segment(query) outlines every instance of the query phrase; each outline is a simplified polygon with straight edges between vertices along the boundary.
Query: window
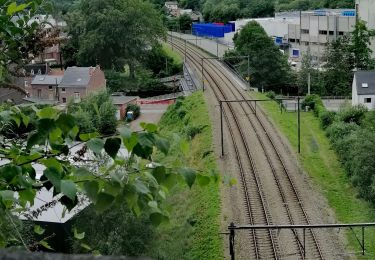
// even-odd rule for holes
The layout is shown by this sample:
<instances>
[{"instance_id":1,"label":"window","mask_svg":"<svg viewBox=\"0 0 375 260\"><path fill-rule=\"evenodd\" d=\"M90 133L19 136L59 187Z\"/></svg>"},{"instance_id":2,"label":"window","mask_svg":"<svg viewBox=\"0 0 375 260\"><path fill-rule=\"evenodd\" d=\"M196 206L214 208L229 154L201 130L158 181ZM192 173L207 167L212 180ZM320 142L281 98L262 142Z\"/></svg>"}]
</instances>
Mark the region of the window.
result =
<instances>
[{"instance_id":1,"label":"window","mask_svg":"<svg viewBox=\"0 0 375 260\"><path fill-rule=\"evenodd\" d=\"M362 88L368 88L368 83L362 83Z\"/></svg>"},{"instance_id":2,"label":"window","mask_svg":"<svg viewBox=\"0 0 375 260\"><path fill-rule=\"evenodd\" d=\"M80 93L78 92L74 92L74 101L76 102L80 102Z\"/></svg>"},{"instance_id":3,"label":"window","mask_svg":"<svg viewBox=\"0 0 375 260\"><path fill-rule=\"evenodd\" d=\"M329 35L333 36L334 35L334 31L329 31Z\"/></svg>"},{"instance_id":4,"label":"window","mask_svg":"<svg viewBox=\"0 0 375 260\"><path fill-rule=\"evenodd\" d=\"M293 42L294 44L295 40L296 39L289 39L289 42Z\"/></svg>"},{"instance_id":5,"label":"window","mask_svg":"<svg viewBox=\"0 0 375 260\"><path fill-rule=\"evenodd\" d=\"M339 36L343 36L344 34L344 32L343 31L339 31L338 34Z\"/></svg>"},{"instance_id":6,"label":"window","mask_svg":"<svg viewBox=\"0 0 375 260\"><path fill-rule=\"evenodd\" d=\"M52 90L54 88L51 86L49 86L49 90Z\"/></svg>"},{"instance_id":7,"label":"window","mask_svg":"<svg viewBox=\"0 0 375 260\"><path fill-rule=\"evenodd\" d=\"M364 101L364 103L371 103L372 101L372 99L370 98L365 98Z\"/></svg>"},{"instance_id":8,"label":"window","mask_svg":"<svg viewBox=\"0 0 375 260\"><path fill-rule=\"evenodd\" d=\"M37 92L37 97L40 98L41 98L41 89L38 89Z\"/></svg>"},{"instance_id":9,"label":"window","mask_svg":"<svg viewBox=\"0 0 375 260\"><path fill-rule=\"evenodd\" d=\"M28 87L28 81L24 81L24 86L27 87Z\"/></svg>"},{"instance_id":10,"label":"window","mask_svg":"<svg viewBox=\"0 0 375 260\"><path fill-rule=\"evenodd\" d=\"M304 44L305 46L309 46L309 42L304 42Z\"/></svg>"},{"instance_id":11,"label":"window","mask_svg":"<svg viewBox=\"0 0 375 260\"><path fill-rule=\"evenodd\" d=\"M323 35L327 35L327 31L325 30L319 30L319 34Z\"/></svg>"},{"instance_id":12,"label":"window","mask_svg":"<svg viewBox=\"0 0 375 260\"><path fill-rule=\"evenodd\" d=\"M62 102L65 103L66 103L66 98L64 98L66 97L62 98Z\"/></svg>"},{"instance_id":13,"label":"window","mask_svg":"<svg viewBox=\"0 0 375 260\"><path fill-rule=\"evenodd\" d=\"M66 90L64 89L66 88L62 88L61 91L63 93L65 93Z\"/></svg>"},{"instance_id":14,"label":"window","mask_svg":"<svg viewBox=\"0 0 375 260\"><path fill-rule=\"evenodd\" d=\"M34 70L32 68L30 74L33 75L34 75Z\"/></svg>"},{"instance_id":15,"label":"window","mask_svg":"<svg viewBox=\"0 0 375 260\"><path fill-rule=\"evenodd\" d=\"M302 29L301 32L303 34L309 34L309 30L307 29Z\"/></svg>"}]
</instances>

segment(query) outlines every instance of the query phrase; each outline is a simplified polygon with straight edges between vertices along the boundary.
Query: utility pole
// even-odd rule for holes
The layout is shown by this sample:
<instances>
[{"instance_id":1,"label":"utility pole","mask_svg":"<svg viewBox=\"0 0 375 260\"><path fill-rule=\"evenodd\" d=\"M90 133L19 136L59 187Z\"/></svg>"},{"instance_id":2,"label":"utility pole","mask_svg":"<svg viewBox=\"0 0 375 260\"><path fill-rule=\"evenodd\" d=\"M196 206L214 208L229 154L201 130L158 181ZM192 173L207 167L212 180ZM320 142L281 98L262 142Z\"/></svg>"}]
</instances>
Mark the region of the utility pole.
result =
<instances>
[{"instance_id":1,"label":"utility pole","mask_svg":"<svg viewBox=\"0 0 375 260\"><path fill-rule=\"evenodd\" d=\"M311 85L311 75L309 71L308 76L308 95L310 95Z\"/></svg>"},{"instance_id":2,"label":"utility pole","mask_svg":"<svg viewBox=\"0 0 375 260\"><path fill-rule=\"evenodd\" d=\"M247 76L249 88L250 91L250 86L251 88L250 83L250 57L248 54L247 61Z\"/></svg>"},{"instance_id":3,"label":"utility pole","mask_svg":"<svg viewBox=\"0 0 375 260\"><path fill-rule=\"evenodd\" d=\"M222 103L223 102L219 101L220 107L220 119L221 135L221 154L223 158L224 155L224 148L223 127L223 110Z\"/></svg>"},{"instance_id":4,"label":"utility pole","mask_svg":"<svg viewBox=\"0 0 375 260\"><path fill-rule=\"evenodd\" d=\"M301 151L300 146L300 96L298 95L297 99L297 103L298 111L297 109L298 117L297 115L298 119L297 121L298 123L298 153L300 154Z\"/></svg>"},{"instance_id":5,"label":"utility pole","mask_svg":"<svg viewBox=\"0 0 375 260\"><path fill-rule=\"evenodd\" d=\"M219 45L218 38L216 38L217 48L217 52L216 50L217 55L215 56L219 57Z\"/></svg>"},{"instance_id":6,"label":"utility pole","mask_svg":"<svg viewBox=\"0 0 375 260\"><path fill-rule=\"evenodd\" d=\"M168 59L166 57L166 73L168 76Z\"/></svg>"}]
</instances>

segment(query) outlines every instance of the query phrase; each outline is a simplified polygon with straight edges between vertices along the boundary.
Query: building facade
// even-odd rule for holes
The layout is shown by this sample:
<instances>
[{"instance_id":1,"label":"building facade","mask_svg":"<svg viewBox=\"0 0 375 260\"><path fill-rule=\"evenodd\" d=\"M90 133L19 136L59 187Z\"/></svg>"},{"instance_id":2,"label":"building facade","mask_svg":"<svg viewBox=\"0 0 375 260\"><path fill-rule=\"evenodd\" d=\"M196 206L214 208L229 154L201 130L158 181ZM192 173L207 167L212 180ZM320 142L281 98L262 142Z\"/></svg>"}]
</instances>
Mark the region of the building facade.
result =
<instances>
[{"instance_id":1,"label":"building facade","mask_svg":"<svg viewBox=\"0 0 375 260\"><path fill-rule=\"evenodd\" d=\"M369 109L369 110L373 110L375 107L375 71L359 71L355 73L353 81L352 90L352 105L363 105Z\"/></svg>"},{"instance_id":2,"label":"building facade","mask_svg":"<svg viewBox=\"0 0 375 260\"><path fill-rule=\"evenodd\" d=\"M366 22L368 29L370 29L375 30L375 1L373 0L356 0L356 9L358 18ZM373 52L371 57L375 58L375 37L373 37L371 41L370 49L371 48Z\"/></svg>"},{"instance_id":3,"label":"building facade","mask_svg":"<svg viewBox=\"0 0 375 260\"><path fill-rule=\"evenodd\" d=\"M340 10L320 10L301 12L300 15L300 24L288 24L288 41L290 45L290 56L299 59L310 50L312 58L319 63L321 62L325 54L327 45L332 41L336 40L339 37L350 34L354 29L356 21L356 12L352 9L347 10L347 9Z\"/></svg>"}]
</instances>

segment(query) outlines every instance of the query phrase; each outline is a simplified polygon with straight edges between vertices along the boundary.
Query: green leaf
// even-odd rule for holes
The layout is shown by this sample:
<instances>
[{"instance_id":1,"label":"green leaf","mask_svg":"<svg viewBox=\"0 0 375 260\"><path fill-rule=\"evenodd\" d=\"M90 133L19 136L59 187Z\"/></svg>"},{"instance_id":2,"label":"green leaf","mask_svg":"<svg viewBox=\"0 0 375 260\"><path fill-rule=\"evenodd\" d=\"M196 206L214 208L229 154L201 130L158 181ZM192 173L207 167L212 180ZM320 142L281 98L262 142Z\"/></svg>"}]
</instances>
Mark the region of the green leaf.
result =
<instances>
[{"instance_id":1,"label":"green leaf","mask_svg":"<svg viewBox=\"0 0 375 260\"><path fill-rule=\"evenodd\" d=\"M58 111L55 109L51 107L46 107L36 112L37 116L41 119L55 119L57 116Z\"/></svg>"},{"instance_id":2,"label":"green leaf","mask_svg":"<svg viewBox=\"0 0 375 260\"><path fill-rule=\"evenodd\" d=\"M85 249L85 250L90 251L92 250L90 246L84 243L81 243L80 246Z\"/></svg>"},{"instance_id":3,"label":"green leaf","mask_svg":"<svg viewBox=\"0 0 375 260\"><path fill-rule=\"evenodd\" d=\"M184 177L186 182L190 188L191 188L194 183L196 178L196 174L194 170L189 168L181 168L179 171L180 174Z\"/></svg>"},{"instance_id":4,"label":"green leaf","mask_svg":"<svg viewBox=\"0 0 375 260\"><path fill-rule=\"evenodd\" d=\"M56 189L56 192L60 192L61 176L61 174L54 168L48 168L44 170L44 175L53 185Z\"/></svg>"},{"instance_id":5,"label":"green leaf","mask_svg":"<svg viewBox=\"0 0 375 260\"><path fill-rule=\"evenodd\" d=\"M48 243L48 242L44 240L40 240L42 241L38 241L40 242L38 243L47 249L52 250L54 250Z\"/></svg>"},{"instance_id":6,"label":"green leaf","mask_svg":"<svg viewBox=\"0 0 375 260\"><path fill-rule=\"evenodd\" d=\"M107 154L111 156L114 160L116 157L121 145L121 139L119 138L108 138L105 143L104 148Z\"/></svg>"},{"instance_id":7,"label":"green leaf","mask_svg":"<svg viewBox=\"0 0 375 260\"><path fill-rule=\"evenodd\" d=\"M99 189L99 185L97 181L89 181L84 183L84 189L85 193L88 197L89 199L95 203L97 200L98 193Z\"/></svg>"},{"instance_id":8,"label":"green leaf","mask_svg":"<svg viewBox=\"0 0 375 260\"><path fill-rule=\"evenodd\" d=\"M91 139L98 137L100 135L96 132L92 133L88 133L82 134L79 135L80 140L81 140L85 142Z\"/></svg>"},{"instance_id":9,"label":"green leaf","mask_svg":"<svg viewBox=\"0 0 375 260\"><path fill-rule=\"evenodd\" d=\"M157 209L158 211L158 203L155 201L149 201L148 204L149 207L153 209Z\"/></svg>"},{"instance_id":10,"label":"green leaf","mask_svg":"<svg viewBox=\"0 0 375 260\"><path fill-rule=\"evenodd\" d=\"M76 197L77 190L76 186L74 182L70 180L62 180L61 183L61 192L68 197L73 201L75 200L75 195Z\"/></svg>"},{"instance_id":11,"label":"green leaf","mask_svg":"<svg viewBox=\"0 0 375 260\"><path fill-rule=\"evenodd\" d=\"M184 155L188 155L190 148L189 142L185 140L182 140L180 143L180 148Z\"/></svg>"},{"instance_id":12,"label":"green leaf","mask_svg":"<svg viewBox=\"0 0 375 260\"><path fill-rule=\"evenodd\" d=\"M45 232L45 228L44 230L41 226L37 225L34 225L34 233L39 234L37 235L41 235Z\"/></svg>"},{"instance_id":13,"label":"green leaf","mask_svg":"<svg viewBox=\"0 0 375 260\"><path fill-rule=\"evenodd\" d=\"M96 177L87 169L83 167L80 167L75 169L73 174L73 178L75 182L79 181L83 181L84 180L88 181L96 179Z\"/></svg>"},{"instance_id":14,"label":"green leaf","mask_svg":"<svg viewBox=\"0 0 375 260\"><path fill-rule=\"evenodd\" d=\"M100 154L104 146L104 141L102 139L94 138L90 140L87 143L87 147L95 153L98 154Z\"/></svg>"},{"instance_id":15,"label":"green leaf","mask_svg":"<svg viewBox=\"0 0 375 260\"><path fill-rule=\"evenodd\" d=\"M75 239L82 240L85 236L85 232L79 233L78 232L76 228L73 229L74 237Z\"/></svg>"},{"instance_id":16,"label":"green leaf","mask_svg":"<svg viewBox=\"0 0 375 260\"><path fill-rule=\"evenodd\" d=\"M48 168L55 169L59 172L62 172L63 170L61 163L56 159L54 158L47 158L49 159L44 159L40 161L42 164Z\"/></svg>"},{"instance_id":17,"label":"green leaf","mask_svg":"<svg viewBox=\"0 0 375 260\"><path fill-rule=\"evenodd\" d=\"M152 174L155 178L159 184L162 184L163 182L166 178L166 168L163 166L158 166L152 170Z\"/></svg>"},{"instance_id":18,"label":"green leaf","mask_svg":"<svg viewBox=\"0 0 375 260\"><path fill-rule=\"evenodd\" d=\"M56 121L56 125L63 131L64 134L70 133L68 132L75 127L75 119L72 115L63 113L62 114L61 113Z\"/></svg>"},{"instance_id":19,"label":"green leaf","mask_svg":"<svg viewBox=\"0 0 375 260\"><path fill-rule=\"evenodd\" d=\"M30 120L30 118L22 113L21 115L23 124L27 127L28 127Z\"/></svg>"},{"instance_id":20,"label":"green leaf","mask_svg":"<svg viewBox=\"0 0 375 260\"><path fill-rule=\"evenodd\" d=\"M98 212L102 212L110 208L115 198L115 197L109 194L101 192L101 193L98 194L97 199L97 200L94 207Z\"/></svg>"},{"instance_id":21,"label":"green leaf","mask_svg":"<svg viewBox=\"0 0 375 260\"><path fill-rule=\"evenodd\" d=\"M154 133L157 132L158 127L157 126L157 125L151 123L147 123L141 122L140 125L143 129L150 133Z\"/></svg>"},{"instance_id":22,"label":"green leaf","mask_svg":"<svg viewBox=\"0 0 375 260\"><path fill-rule=\"evenodd\" d=\"M157 226L164 222L168 222L169 218L166 216L158 212L156 212L151 214L150 213L150 217L151 223L156 226Z\"/></svg>"},{"instance_id":23,"label":"green leaf","mask_svg":"<svg viewBox=\"0 0 375 260\"><path fill-rule=\"evenodd\" d=\"M29 6L29 4L23 4L17 5L17 3L16 2L12 2L12 3L8 5L7 11L7 15L12 16L16 13L21 11L25 9L25 8Z\"/></svg>"},{"instance_id":24,"label":"green leaf","mask_svg":"<svg viewBox=\"0 0 375 260\"><path fill-rule=\"evenodd\" d=\"M198 174L196 175L197 179L197 180L200 186L205 186L209 184L210 182L210 177Z\"/></svg>"},{"instance_id":25,"label":"green leaf","mask_svg":"<svg viewBox=\"0 0 375 260\"><path fill-rule=\"evenodd\" d=\"M134 183L134 186L138 192L145 194L151 193L150 192L150 191L146 185L141 181L140 180L136 180Z\"/></svg>"},{"instance_id":26,"label":"green leaf","mask_svg":"<svg viewBox=\"0 0 375 260\"><path fill-rule=\"evenodd\" d=\"M35 194L36 196L36 191L32 189L27 189L18 192L20 199L21 203L23 201L25 206L26 202L29 202L31 206L34 204Z\"/></svg>"},{"instance_id":27,"label":"green leaf","mask_svg":"<svg viewBox=\"0 0 375 260\"><path fill-rule=\"evenodd\" d=\"M158 137L157 137L155 141L155 144L158 149L159 150L166 155L168 154L170 148L170 144L168 140L164 138Z\"/></svg>"}]
</instances>

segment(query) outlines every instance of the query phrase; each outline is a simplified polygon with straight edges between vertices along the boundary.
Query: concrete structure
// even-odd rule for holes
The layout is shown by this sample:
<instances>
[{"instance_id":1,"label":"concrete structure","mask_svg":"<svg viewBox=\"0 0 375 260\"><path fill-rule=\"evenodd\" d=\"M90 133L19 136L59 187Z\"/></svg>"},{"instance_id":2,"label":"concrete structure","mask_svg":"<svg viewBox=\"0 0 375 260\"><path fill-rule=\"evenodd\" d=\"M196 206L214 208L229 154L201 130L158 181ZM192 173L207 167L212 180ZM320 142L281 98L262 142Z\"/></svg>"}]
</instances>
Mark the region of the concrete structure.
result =
<instances>
[{"instance_id":1,"label":"concrete structure","mask_svg":"<svg viewBox=\"0 0 375 260\"><path fill-rule=\"evenodd\" d=\"M290 44L290 56L293 57L299 58L310 50L313 59L319 63L320 63L325 54L326 48L329 42L336 40L340 36L348 35L353 31L356 21L355 10L347 9L339 9L335 10L326 9L320 10L301 12L300 22L299 25L288 25L288 40Z\"/></svg>"},{"instance_id":2,"label":"concrete structure","mask_svg":"<svg viewBox=\"0 0 375 260\"><path fill-rule=\"evenodd\" d=\"M164 6L167 10L170 15L175 16L179 16L180 10L178 6L178 2L174 1L167 1Z\"/></svg>"},{"instance_id":3,"label":"concrete structure","mask_svg":"<svg viewBox=\"0 0 375 260\"><path fill-rule=\"evenodd\" d=\"M371 110L375 108L375 71L359 71L355 73L353 81L352 92L352 106L361 104L365 106L369 109Z\"/></svg>"},{"instance_id":4,"label":"concrete structure","mask_svg":"<svg viewBox=\"0 0 375 260\"><path fill-rule=\"evenodd\" d=\"M234 21L236 30L235 32L229 33L226 34L224 39L228 42L233 42L233 38L235 33L240 31L247 23L251 21L255 21L259 23L264 29L269 36L275 38L282 38L287 43L288 29L288 24L295 25L299 25L299 13L293 12L289 12L287 13L280 13L273 17L265 18L243 19L238 20Z\"/></svg>"},{"instance_id":5,"label":"concrete structure","mask_svg":"<svg viewBox=\"0 0 375 260\"><path fill-rule=\"evenodd\" d=\"M115 93L111 95L112 102L116 107L117 108L116 115L117 120L121 120L125 118L125 114L127 106L130 104L137 104L137 100L140 98L136 96L130 96L118 95Z\"/></svg>"},{"instance_id":6,"label":"concrete structure","mask_svg":"<svg viewBox=\"0 0 375 260\"><path fill-rule=\"evenodd\" d=\"M31 83L31 87L30 98L26 100L33 102L42 101L46 101L61 103L67 103L70 99L74 99L74 102L79 102L90 93L98 91L106 88L106 82L104 73L98 65L97 67L68 67L63 76L54 75L37 75Z\"/></svg>"},{"instance_id":7,"label":"concrete structure","mask_svg":"<svg viewBox=\"0 0 375 260\"><path fill-rule=\"evenodd\" d=\"M373 0L356 0L356 6L357 14L358 18L366 22L367 24L368 29L370 29L375 30L375 1ZM375 37L373 37L371 41L371 43L370 47L373 51L372 55L374 59L375 57Z\"/></svg>"}]
</instances>

